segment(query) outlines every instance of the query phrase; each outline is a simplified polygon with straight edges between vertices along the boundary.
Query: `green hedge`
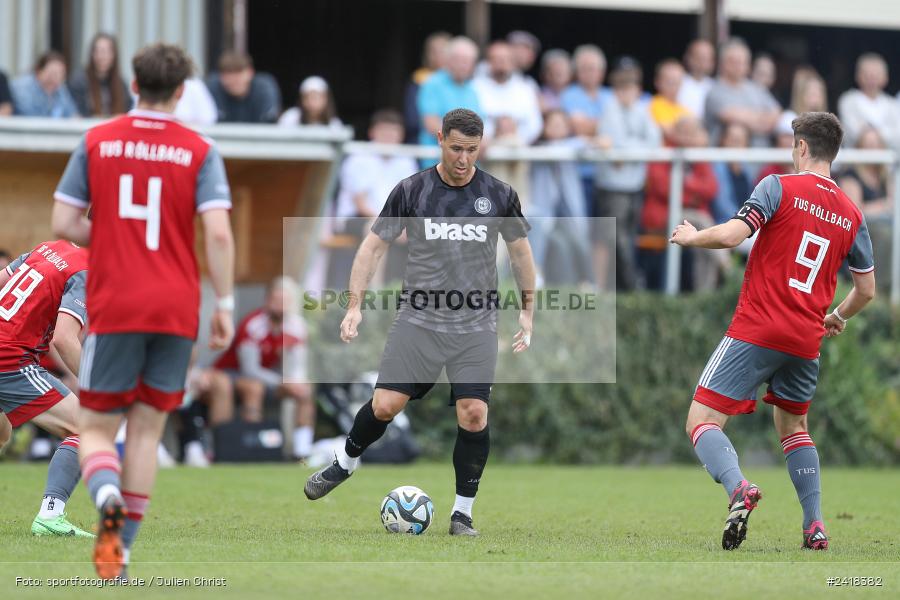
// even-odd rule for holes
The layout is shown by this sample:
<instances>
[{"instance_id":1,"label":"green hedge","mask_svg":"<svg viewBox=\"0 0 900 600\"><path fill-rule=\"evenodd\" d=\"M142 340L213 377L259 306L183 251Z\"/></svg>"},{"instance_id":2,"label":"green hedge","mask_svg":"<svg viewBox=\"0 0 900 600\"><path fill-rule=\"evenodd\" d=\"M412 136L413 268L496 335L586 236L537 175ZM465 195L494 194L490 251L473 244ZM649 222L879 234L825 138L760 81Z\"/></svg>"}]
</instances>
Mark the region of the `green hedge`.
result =
<instances>
[{"instance_id":1,"label":"green hedge","mask_svg":"<svg viewBox=\"0 0 900 600\"><path fill-rule=\"evenodd\" d=\"M493 389L490 415L493 455L510 460L574 463L614 463L637 464L676 461L695 462L684 428L684 420L698 376L727 327L736 300L738 281L713 294L670 297L646 293L617 296L617 375L615 384L496 384ZM810 414L810 430L824 460L831 464L887 465L900 463L900 321L881 298L852 321L845 333L822 344L820 383ZM412 403L407 411L428 457L446 456L452 447L456 429L453 411L447 405L447 386L437 386L426 399ZM780 460L780 444L771 422L771 407L760 401L756 413L735 418L727 430L743 457L759 461ZM380 355L383 339L378 336L360 336L370 341L343 347L342 354L324 358L325 363L356 361L354 357ZM338 311L330 311L320 322L325 330L336 331Z\"/></svg>"}]
</instances>

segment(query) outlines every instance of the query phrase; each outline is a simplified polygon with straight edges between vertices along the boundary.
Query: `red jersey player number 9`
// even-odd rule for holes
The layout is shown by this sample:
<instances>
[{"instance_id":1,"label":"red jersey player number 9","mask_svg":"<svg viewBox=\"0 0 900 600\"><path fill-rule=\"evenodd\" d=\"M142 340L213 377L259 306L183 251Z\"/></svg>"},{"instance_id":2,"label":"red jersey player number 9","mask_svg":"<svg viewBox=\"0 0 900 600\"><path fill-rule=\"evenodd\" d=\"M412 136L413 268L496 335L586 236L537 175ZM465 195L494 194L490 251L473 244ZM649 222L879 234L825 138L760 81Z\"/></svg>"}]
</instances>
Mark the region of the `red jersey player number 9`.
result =
<instances>
[{"instance_id":1,"label":"red jersey player number 9","mask_svg":"<svg viewBox=\"0 0 900 600\"><path fill-rule=\"evenodd\" d=\"M795 261L804 267L810 269L810 271L805 281L801 281L797 279L790 278L788 282L789 286L807 294L811 294L813 285L822 266L830 243L831 242L827 239L807 231L804 231ZM815 259L810 258L807 254L810 245L814 245L818 247Z\"/></svg>"},{"instance_id":2,"label":"red jersey player number 9","mask_svg":"<svg viewBox=\"0 0 900 600\"><path fill-rule=\"evenodd\" d=\"M129 174L122 174L119 179L119 217L125 219L146 220L146 230L145 239L147 248L152 251L157 251L159 247L161 217L161 205L162 179L158 177L152 177L148 178L147 205L133 204L133 176Z\"/></svg>"},{"instance_id":3,"label":"red jersey player number 9","mask_svg":"<svg viewBox=\"0 0 900 600\"><path fill-rule=\"evenodd\" d=\"M0 292L0 317L7 321L12 319L35 289L43 280L45 276L33 269L28 265L23 263L17 270L11 279L7 283ZM10 294L15 297L15 301L7 308L5 307L7 296Z\"/></svg>"}]
</instances>

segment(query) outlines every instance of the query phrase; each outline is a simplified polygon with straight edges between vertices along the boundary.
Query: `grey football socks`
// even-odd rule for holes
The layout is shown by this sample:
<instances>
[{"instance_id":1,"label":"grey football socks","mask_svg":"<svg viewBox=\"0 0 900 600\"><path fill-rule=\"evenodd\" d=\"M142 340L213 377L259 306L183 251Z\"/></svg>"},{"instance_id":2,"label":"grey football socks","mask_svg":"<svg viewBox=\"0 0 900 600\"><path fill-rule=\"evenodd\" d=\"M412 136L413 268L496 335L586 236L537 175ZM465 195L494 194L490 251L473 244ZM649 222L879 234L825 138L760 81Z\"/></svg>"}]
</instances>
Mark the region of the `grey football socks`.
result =
<instances>
[{"instance_id":1,"label":"grey football socks","mask_svg":"<svg viewBox=\"0 0 900 600\"><path fill-rule=\"evenodd\" d=\"M703 423L694 428L691 437L695 452L698 457L714 480L722 484L729 498L740 483L745 478L740 469L737 454L729 439L716 423Z\"/></svg>"},{"instance_id":2,"label":"grey football socks","mask_svg":"<svg viewBox=\"0 0 900 600\"><path fill-rule=\"evenodd\" d=\"M798 432L781 439L787 467L803 511L803 525L804 529L808 528L812 522L822 520L821 508L820 504L821 500L820 467L817 449L807 432Z\"/></svg>"}]
</instances>

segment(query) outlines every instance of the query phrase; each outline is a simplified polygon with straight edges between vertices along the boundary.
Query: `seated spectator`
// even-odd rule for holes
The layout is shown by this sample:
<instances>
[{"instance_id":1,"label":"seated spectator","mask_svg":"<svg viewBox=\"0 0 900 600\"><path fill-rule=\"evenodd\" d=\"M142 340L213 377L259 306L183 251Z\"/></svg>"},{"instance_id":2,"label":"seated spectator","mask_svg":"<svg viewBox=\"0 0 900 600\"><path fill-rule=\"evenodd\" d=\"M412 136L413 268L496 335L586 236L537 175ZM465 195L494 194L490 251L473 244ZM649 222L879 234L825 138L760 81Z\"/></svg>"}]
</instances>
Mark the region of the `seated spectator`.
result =
<instances>
[{"instance_id":1,"label":"seated spectator","mask_svg":"<svg viewBox=\"0 0 900 600\"><path fill-rule=\"evenodd\" d=\"M534 162L531 169L531 201L528 208L529 222L533 226L528 236L540 277L544 283L561 284L586 284L592 281L591 252L589 245L589 225L585 219L583 191L576 162L543 161ZM562 110L556 109L545 113L543 132L537 143L542 146L558 146L580 148L585 146L584 139L574 135L568 116ZM555 250L562 255L553 263L560 268L549 268L548 252L555 241Z\"/></svg>"},{"instance_id":2,"label":"seated spectator","mask_svg":"<svg viewBox=\"0 0 900 600\"><path fill-rule=\"evenodd\" d=\"M218 71L211 74L205 82L218 108L218 122L229 123L275 123L281 111L281 97L277 83L272 75L255 71L252 59L249 55L230 51L221 54L218 64Z\"/></svg>"},{"instance_id":3,"label":"seated spectator","mask_svg":"<svg viewBox=\"0 0 900 600\"><path fill-rule=\"evenodd\" d=\"M404 94L404 105L403 110L406 135L405 142L411 144L417 143L421 121L417 103L418 92L421 86L433 73L446 67L447 46L451 36L448 32L440 31L431 34L426 38L423 47L422 66L412 73Z\"/></svg>"},{"instance_id":4,"label":"seated spectator","mask_svg":"<svg viewBox=\"0 0 900 600\"><path fill-rule=\"evenodd\" d=\"M181 97L177 103L174 114L179 120L190 125L203 126L215 124L218 117L218 109L215 102L204 82L196 77L189 77L184 84L184 90Z\"/></svg>"},{"instance_id":5,"label":"seated spectator","mask_svg":"<svg viewBox=\"0 0 900 600\"><path fill-rule=\"evenodd\" d=\"M775 129L775 147L790 150L793 148L794 138L792 122L796 115L793 111L785 111L782 115ZM759 172L756 177L757 183L767 176L774 174L778 175L794 173L794 169L790 153L786 151L785 156L785 162L765 165Z\"/></svg>"},{"instance_id":6,"label":"seated spectator","mask_svg":"<svg viewBox=\"0 0 900 600\"><path fill-rule=\"evenodd\" d=\"M665 137L671 136L674 125L681 119L691 114L689 110L677 101L678 93L681 88L684 77L684 69L676 59L667 59L657 64L654 82L657 93L652 99L650 105L650 112Z\"/></svg>"},{"instance_id":7,"label":"seated spectator","mask_svg":"<svg viewBox=\"0 0 900 600\"><path fill-rule=\"evenodd\" d=\"M678 104L686 107L689 111L700 119L704 119L706 98L714 83L712 77L715 67L715 49L709 41L702 39L696 39L689 44L683 58L686 73L678 93L677 100Z\"/></svg>"},{"instance_id":8,"label":"seated spectator","mask_svg":"<svg viewBox=\"0 0 900 600\"><path fill-rule=\"evenodd\" d=\"M9 116L13 114L13 99L6 74L2 71L0 71L0 117L5 116Z\"/></svg>"},{"instance_id":9,"label":"seated spectator","mask_svg":"<svg viewBox=\"0 0 900 600\"><path fill-rule=\"evenodd\" d=\"M755 179L751 170L746 164L738 162L717 162L713 166L716 175L718 192L711 206L712 216L717 224L730 220L749 197L753 190ZM750 132L745 125L738 123L731 123L724 128L719 143L721 147L732 148L749 148Z\"/></svg>"},{"instance_id":10,"label":"seated spectator","mask_svg":"<svg viewBox=\"0 0 900 600\"><path fill-rule=\"evenodd\" d=\"M858 88L843 93L838 102L838 113L845 132L844 142L848 146L855 146L864 130L871 127L876 129L889 147L900 151L900 107L897 100L884 92L888 82L888 66L883 57L875 53L864 53L857 59L855 76Z\"/></svg>"},{"instance_id":11,"label":"seated spectator","mask_svg":"<svg viewBox=\"0 0 900 600\"><path fill-rule=\"evenodd\" d=\"M751 133L751 146L765 147L771 145L771 135L781 112L780 106L771 93L748 78L750 67L750 50L742 39L733 38L724 44L721 51L718 79L710 90L706 100L705 116L706 124L712 139L720 139L724 126L736 123L744 125Z\"/></svg>"},{"instance_id":12,"label":"seated spectator","mask_svg":"<svg viewBox=\"0 0 900 600\"><path fill-rule=\"evenodd\" d=\"M516 145L531 145L541 133L542 120L537 97L533 89L516 69L511 46L504 41L496 41L487 49L488 73L484 76L478 76L472 81L485 123L486 131L497 133L497 137L501 136L497 123L502 119L507 120L503 133L507 138L511 135L517 138Z\"/></svg>"},{"instance_id":13,"label":"seated spectator","mask_svg":"<svg viewBox=\"0 0 900 600\"><path fill-rule=\"evenodd\" d=\"M521 30L516 30L509 33L506 38L506 42L510 45L513 55L514 69L521 74L526 83L531 87L536 95L539 91L539 86L531 73L541 50L541 44L537 37L529 32Z\"/></svg>"},{"instance_id":14,"label":"seated spectator","mask_svg":"<svg viewBox=\"0 0 900 600\"><path fill-rule=\"evenodd\" d=\"M597 200L596 217L615 217L616 239L614 249L609 247L608 241L594 237L594 264L597 283L601 290L606 287L610 254L614 253L616 264L616 289L635 290L638 275L635 257L635 240L646 178L646 164L635 162L616 163L607 161L598 163L596 170ZM616 63L610 77L613 93L600 126L600 133L610 139L613 148L655 148L661 144L661 135L650 113L648 104L641 102L642 69L637 61L630 57L622 57Z\"/></svg>"},{"instance_id":15,"label":"seated spectator","mask_svg":"<svg viewBox=\"0 0 900 600\"><path fill-rule=\"evenodd\" d=\"M751 80L763 89L772 93L777 77L777 71L775 63L771 55L765 52L759 52L753 60L751 71Z\"/></svg>"},{"instance_id":16,"label":"seated spectator","mask_svg":"<svg viewBox=\"0 0 900 600\"><path fill-rule=\"evenodd\" d=\"M441 120L446 113L456 108L466 108L481 113L481 107L472 79L478 56L478 49L475 43L468 38L461 36L453 38L448 44L446 68L438 71L426 80L420 88L417 103L421 121L421 127L419 135L419 143L423 145L437 146L436 132L440 130ZM422 161L432 166L436 161Z\"/></svg>"},{"instance_id":17,"label":"seated spectator","mask_svg":"<svg viewBox=\"0 0 900 600\"><path fill-rule=\"evenodd\" d=\"M290 279L282 277L273 281L267 291L265 305L247 315L239 325L231 346L214 364L215 369L227 372L233 379L236 391L242 402L242 418L248 422L260 422L263 418L263 402L268 397L279 399L288 398L296 402L296 426L293 436L293 450L295 458L302 459L310 454L314 437L315 405L310 385L306 380L306 349L307 339L306 326L301 316L295 313L296 286ZM224 411L225 418L230 413Z\"/></svg>"},{"instance_id":18,"label":"seated spectator","mask_svg":"<svg viewBox=\"0 0 900 600\"><path fill-rule=\"evenodd\" d=\"M300 86L297 105L285 111L278 121L279 126L318 125L323 125L333 127L342 127L343 124L336 114L336 105L330 89L326 81L317 75L305 78Z\"/></svg>"},{"instance_id":19,"label":"seated spectator","mask_svg":"<svg viewBox=\"0 0 900 600\"><path fill-rule=\"evenodd\" d=\"M403 180L420 170L414 158L390 154L359 153L348 155L341 166L334 229L341 234L353 236L353 244L347 247L331 247L327 281L328 287L344 288L349 280L350 272L358 244L365 235L372 219L380 213L391 191ZM378 111L372 116L367 136L371 142L386 144L401 144L404 139L403 118L397 111L387 109ZM392 246L388 250L387 260L380 263L378 277L372 279L377 283L381 281L383 272L391 267L402 249Z\"/></svg>"},{"instance_id":20,"label":"seated spectator","mask_svg":"<svg viewBox=\"0 0 900 600\"><path fill-rule=\"evenodd\" d=\"M682 195L683 217L700 229L712 226L714 222L709 208L718 191L716 179L711 163L699 162L685 165ZM672 164L666 161L648 164L646 194L641 216L641 228L644 233L656 236L664 242L669 236L669 196ZM716 251L701 249L691 249L682 253L682 288L688 290L710 290L715 288L721 257L716 256ZM676 122L665 137L666 145L672 147L703 147L708 145L708 136L699 119L687 114ZM648 289L663 290L665 280L665 243L661 249L647 249L643 254Z\"/></svg>"},{"instance_id":21,"label":"seated spectator","mask_svg":"<svg viewBox=\"0 0 900 600\"><path fill-rule=\"evenodd\" d=\"M575 73L575 82L563 91L560 97L560 105L570 118L575 134L590 139L599 135L601 118L612 96L610 89L602 86L606 69L606 57L602 50L594 45L583 45L576 48L573 55L573 65ZM580 165L579 170L582 181L586 206L585 214L589 217L595 217L595 186L596 164L585 162Z\"/></svg>"},{"instance_id":22,"label":"seated spectator","mask_svg":"<svg viewBox=\"0 0 900 600\"><path fill-rule=\"evenodd\" d=\"M542 113L561 108L561 96L563 92L570 84L572 80L572 60L567 51L559 49L550 49L543 55L541 63L541 78L542 84L539 95L539 103Z\"/></svg>"},{"instance_id":23,"label":"seated spectator","mask_svg":"<svg viewBox=\"0 0 900 600\"><path fill-rule=\"evenodd\" d=\"M863 212L867 220L882 217L890 217L893 205L888 167L883 165L863 164L856 164L847 168L838 179L837 183L850 199L854 201ZM863 130L858 137L856 147L860 149L879 150L885 149L886 145L879 132L870 127Z\"/></svg>"},{"instance_id":24,"label":"seated spectator","mask_svg":"<svg viewBox=\"0 0 900 600\"><path fill-rule=\"evenodd\" d=\"M125 113L131 108L132 100L125 82L121 76L119 68L119 54L116 38L110 34L97 33L91 42L86 69L74 73L69 82L69 88L81 115L85 117L106 117Z\"/></svg>"},{"instance_id":25,"label":"seated spectator","mask_svg":"<svg viewBox=\"0 0 900 600\"><path fill-rule=\"evenodd\" d=\"M40 57L32 74L24 75L15 79L11 88L15 109L15 114L25 116L60 118L69 118L79 116L77 107L65 83L67 70L64 56L58 52L51 50Z\"/></svg>"}]
</instances>

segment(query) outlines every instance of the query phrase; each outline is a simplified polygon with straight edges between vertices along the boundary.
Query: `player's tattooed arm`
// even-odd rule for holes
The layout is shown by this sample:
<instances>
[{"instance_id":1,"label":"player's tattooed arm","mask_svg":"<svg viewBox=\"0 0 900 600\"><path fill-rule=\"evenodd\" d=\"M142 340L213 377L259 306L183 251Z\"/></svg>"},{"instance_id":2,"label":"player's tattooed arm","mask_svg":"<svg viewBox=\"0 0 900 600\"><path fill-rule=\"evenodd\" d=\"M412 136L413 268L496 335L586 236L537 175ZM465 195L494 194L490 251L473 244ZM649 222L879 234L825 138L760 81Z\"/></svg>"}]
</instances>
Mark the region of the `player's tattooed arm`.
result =
<instances>
[{"instance_id":1,"label":"player's tattooed arm","mask_svg":"<svg viewBox=\"0 0 900 600\"><path fill-rule=\"evenodd\" d=\"M687 247L697 247L713 249L733 248L737 246L751 234L750 226L742 220L732 219L722 224L698 231L693 225L686 220L675 228L669 241L676 244Z\"/></svg>"}]
</instances>

